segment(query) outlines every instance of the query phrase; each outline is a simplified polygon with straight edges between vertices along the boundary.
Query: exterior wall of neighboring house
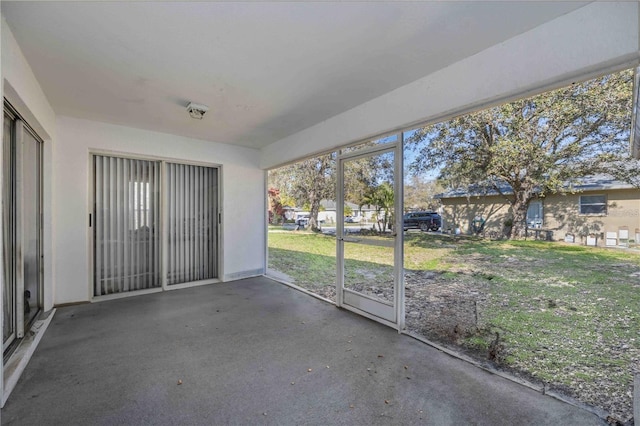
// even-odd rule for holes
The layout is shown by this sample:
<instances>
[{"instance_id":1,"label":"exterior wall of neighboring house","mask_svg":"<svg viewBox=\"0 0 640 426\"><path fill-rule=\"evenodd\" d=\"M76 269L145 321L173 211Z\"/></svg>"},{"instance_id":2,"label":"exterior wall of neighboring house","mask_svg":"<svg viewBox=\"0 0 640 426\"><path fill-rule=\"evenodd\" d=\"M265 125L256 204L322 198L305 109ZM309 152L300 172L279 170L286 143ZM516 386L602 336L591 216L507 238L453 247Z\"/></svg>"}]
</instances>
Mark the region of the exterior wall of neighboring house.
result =
<instances>
[{"instance_id":1,"label":"exterior wall of neighboring house","mask_svg":"<svg viewBox=\"0 0 640 426\"><path fill-rule=\"evenodd\" d=\"M573 234L577 243L585 243L587 234L595 234L598 238L598 245L605 245L606 232L617 232L625 226L629 231L629 238L635 240L636 229L640 229L640 189L630 188L626 189L603 189L563 195L553 194L538 200L542 205L543 214L541 223L531 224L532 228L538 226L542 229L551 231L551 238L555 240L564 240L567 234ZM462 233L473 233L473 219L480 216L485 222L485 231L503 232L504 221L509 217L510 208L501 196L495 195L482 196L442 198L443 230L459 228ZM606 200L606 213L580 213L581 197L603 196ZM586 201L595 201L592 197Z\"/></svg>"},{"instance_id":2,"label":"exterior wall of neighboring house","mask_svg":"<svg viewBox=\"0 0 640 426\"><path fill-rule=\"evenodd\" d=\"M458 228L462 234L471 234L473 222L474 218L479 217L485 221L485 230L490 230L500 232L502 229L504 220L508 217L509 207L500 196L491 195L489 196L479 196L446 198L442 198L442 226L443 232L448 232L453 233Z\"/></svg>"},{"instance_id":3,"label":"exterior wall of neighboring house","mask_svg":"<svg viewBox=\"0 0 640 426\"><path fill-rule=\"evenodd\" d=\"M552 195L543 200L544 210L544 228L553 230L557 235L556 239L563 239L566 233L572 233L578 239L583 241L589 233L597 235L599 245L605 245L605 236L607 232L618 232L620 228L627 227L635 239L635 230L640 228L640 189L616 189L614 190L599 190L567 195ZM581 197L600 196L606 197L606 212L586 214L580 212Z\"/></svg>"}]
</instances>

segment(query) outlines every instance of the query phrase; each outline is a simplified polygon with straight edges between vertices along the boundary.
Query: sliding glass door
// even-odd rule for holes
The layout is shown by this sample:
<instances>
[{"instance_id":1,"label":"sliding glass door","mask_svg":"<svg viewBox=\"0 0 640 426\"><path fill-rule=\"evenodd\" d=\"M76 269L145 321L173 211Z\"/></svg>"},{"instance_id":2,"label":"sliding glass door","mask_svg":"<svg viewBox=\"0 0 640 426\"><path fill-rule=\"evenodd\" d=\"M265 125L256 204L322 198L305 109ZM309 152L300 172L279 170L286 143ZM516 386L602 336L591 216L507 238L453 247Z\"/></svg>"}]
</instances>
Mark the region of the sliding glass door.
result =
<instances>
[{"instance_id":1,"label":"sliding glass door","mask_svg":"<svg viewBox=\"0 0 640 426\"><path fill-rule=\"evenodd\" d=\"M218 277L218 168L118 157L107 155L93 155L93 164L93 291L94 297L214 279Z\"/></svg>"},{"instance_id":2,"label":"sliding glass door","mask_svg":"<svg viewBox=\"0 0 640 426\"><path fill-rule=\"evenodd\" d=\"M16 338L22 338L42 307L43 254L42 235L42 147L43 143L10 105L5 102L4 109L3 159L2 169L3 177L2 193L3 259L3 348L6 352Z\"/></svg>"}]
</instances>

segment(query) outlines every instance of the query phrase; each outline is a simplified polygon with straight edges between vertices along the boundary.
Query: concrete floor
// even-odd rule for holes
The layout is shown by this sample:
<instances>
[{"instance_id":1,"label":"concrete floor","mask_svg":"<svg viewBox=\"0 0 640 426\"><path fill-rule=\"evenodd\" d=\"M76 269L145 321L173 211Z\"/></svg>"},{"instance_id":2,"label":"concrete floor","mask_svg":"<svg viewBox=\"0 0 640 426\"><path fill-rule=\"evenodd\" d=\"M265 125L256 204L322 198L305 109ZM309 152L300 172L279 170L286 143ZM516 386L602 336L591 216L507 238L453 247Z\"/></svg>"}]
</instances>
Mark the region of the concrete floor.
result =
<instances>
[{"instance_id":1,"label":"concrete floor","mask_svg":"<svg viewBox=\"0 0 640 426\"><path fill-rule=\"evenodd\" d=\"M33 357L2 412L2 424L40 425L165 424L197 425L248 424L339 424L360 425L393 424L460 425L592 425L603 424L596 416L486 372L381 325L301 293L263 277L59 309Z\"/></svg>"}]
</instances>

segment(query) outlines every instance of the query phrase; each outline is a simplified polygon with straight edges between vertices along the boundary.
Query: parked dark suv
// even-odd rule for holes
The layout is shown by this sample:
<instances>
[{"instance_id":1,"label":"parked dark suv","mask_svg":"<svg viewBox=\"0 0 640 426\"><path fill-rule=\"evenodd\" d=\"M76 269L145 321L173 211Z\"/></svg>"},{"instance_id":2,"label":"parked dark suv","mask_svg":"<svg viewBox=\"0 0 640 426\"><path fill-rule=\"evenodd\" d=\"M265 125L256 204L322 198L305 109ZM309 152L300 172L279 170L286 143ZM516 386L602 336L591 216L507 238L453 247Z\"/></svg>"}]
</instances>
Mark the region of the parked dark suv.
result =
<instances>
[{"instance_id":1,"label":"parked dark suv","mask_svg":"<svg viewBox=\"0 0 640 426\"><path fill-rule=\"evenodd\" d=\"M403 220L404 224L403 225L404 231L413 228L417 228L423 231L436 231L441 228L442 222L441 216L435 212L427 211L421 211L417 212L411 212L404 215Z\"/></svg>"}]
</instances>

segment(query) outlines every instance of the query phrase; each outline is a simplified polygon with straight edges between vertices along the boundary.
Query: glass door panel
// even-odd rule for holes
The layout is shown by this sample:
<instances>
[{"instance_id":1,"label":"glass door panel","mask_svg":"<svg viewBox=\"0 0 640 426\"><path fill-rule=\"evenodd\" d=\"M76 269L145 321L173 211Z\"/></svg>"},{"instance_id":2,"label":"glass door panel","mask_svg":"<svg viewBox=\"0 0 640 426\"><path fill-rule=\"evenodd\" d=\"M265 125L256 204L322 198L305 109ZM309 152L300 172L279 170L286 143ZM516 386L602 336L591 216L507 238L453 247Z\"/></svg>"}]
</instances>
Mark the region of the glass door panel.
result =
<instances>
[{"instance_id":1,"label":"glass door panel","mask_svg":"<svg viewBox=\"0 0 640 426\"><path fill-rule=\"evenodd\" d=\"M2 167L3 175L2 200L3 252L3 317L3 351L12 343L16 336L15 305L16 282L15 277L15 203L14 178L15 170L14 163L13 126L13 119L5 113L4 118L3 151L3 163Z\"/></svg>"},{"instance_id":2,"label":"glass door panel","mask_svg":"<svg viewBox=\"0 0 640 426\"><path fill-rule=\"evenodd\" d=\"M160 216L159 188L160 184L160 167L159 162L94 155L94 162L94 276L94 295L98 296L161 287L160 265L160 240L158 235Z\"/></svg>"},{"instance_id":3,"label":"glass door panel","mask_svg":"<svg viewBox=\"0 0 640 426\"><path fill-rule=\"evenodd\" d=\"M34 319L38 312L39 306L42 271L42 256L41 237L42 233L41 218L41 143L25 130L22 139L22 208L21 214L22 218L24 282L23 303L24 324L28 324Z\"/></svg>"},{"instance_id":4,"label":"glass door panel","mask_svg":"<svg viewBox=\"0 0 640 426\"><path fill-rule=\"evenodd\" d=\"M216 168L182 164L168 163L166 168L167 172L167 187L166 194L168 207L167 266L167 284L171 285L218 278L218 169Z\"/></svg>"},{"instance_id":5,"label":"glass door panel","mask_svg":"<svg viewBox=\"0 0 640 426\"><path fill-rule=\"evenodd\" d=\"M398 264L398 236L396 230L396 184L396 174L397 144L389 144L382 146L367 147L359 151L351 151L343 152L340 163L339 203L343 204L338 219L338 239L340 259L339 272L339 292L341 296L340 304L393 323L397 323L399 270ZM350 219L355 215L362 218L355 226ZM363 221L369 225L362 226Z\"/></svg>"}]
</instances>

